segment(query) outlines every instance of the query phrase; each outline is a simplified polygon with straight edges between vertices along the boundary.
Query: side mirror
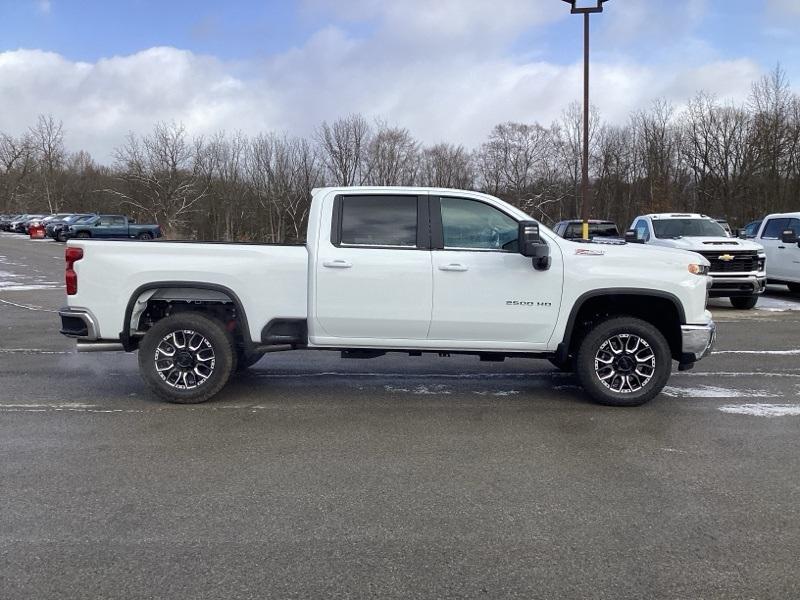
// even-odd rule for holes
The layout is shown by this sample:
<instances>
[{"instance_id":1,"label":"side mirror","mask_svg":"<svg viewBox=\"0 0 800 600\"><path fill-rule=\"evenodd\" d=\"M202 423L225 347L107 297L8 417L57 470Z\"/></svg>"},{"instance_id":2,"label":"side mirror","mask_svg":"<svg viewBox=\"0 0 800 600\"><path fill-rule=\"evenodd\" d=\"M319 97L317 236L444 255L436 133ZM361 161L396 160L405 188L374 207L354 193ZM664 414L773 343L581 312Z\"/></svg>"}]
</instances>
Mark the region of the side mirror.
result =
<instances>
[{"instance_id":1,"label":"side mirror","mask_svg":"<svg viewBox=\"0 0 800 600\"><path fill-rule=\"evenodd\" d=\"M541 237L538 223L534 221L521 221L518 228L519 252L524 256L532 258L534 268L541 271L549 269L551 263L549 246Z\"/></svg>"},{"instance_id":2,"label":"side mirror","mask_svg":"<svg viewBox=\"0 0 800 600\"><path fill-rule=\"evenodd\" d=\"M798 239L797 235L793 229L787 229L782 232L781 239L782 243L791 244L798 243Z\"/></svg>"},{"instance_id":3,"label":"side mirror","mask_svg":"<svg viewBox=\"0 0 800 600\"><path fill-rule=\"evenodd\" d=\"M740 239L747 239L747 233L746 229L739 229L737 233L737 237Z\"/></svg>"},{"instance_id":4,"label":"side mirror","mask_svg":"<svg viewBox=\"0 0 800 600\"><path fill-rule=\"evenodd\" d=\"M637 230L627 230L624 237L627 243L637 243L642 244L645 242L639 238Z\"/></svg>"}]
</instances>

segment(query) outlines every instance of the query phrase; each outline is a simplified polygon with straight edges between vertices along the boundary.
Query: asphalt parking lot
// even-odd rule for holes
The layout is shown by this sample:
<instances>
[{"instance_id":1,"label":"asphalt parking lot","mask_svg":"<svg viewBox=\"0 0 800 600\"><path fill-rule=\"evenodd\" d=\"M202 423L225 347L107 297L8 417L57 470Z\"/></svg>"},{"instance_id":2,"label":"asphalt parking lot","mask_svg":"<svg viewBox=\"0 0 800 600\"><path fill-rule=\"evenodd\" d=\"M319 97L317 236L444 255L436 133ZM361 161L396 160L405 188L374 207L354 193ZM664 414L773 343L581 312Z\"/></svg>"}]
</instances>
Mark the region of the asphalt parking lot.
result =
<instances>
[{"instance_id":1,"label":"asphalt parking lot","mask_svg":"<svg viewBox=\"0 0 800 600\"><path fill-rule=\"evenodd\" d=\"M63 245L0 233L0 598L334 598L354 597L441 598L798 598L800 587L800 297L773 287L755 311L735 311L723 300L712 306L719 328L718 352L688 373L675 373L663 395L640 409L614 409L588 404L572 377L555 371L545 362L518 359L485 364L472 357L341 360L336 354L307 352L268 355L249 372L233 381L216 401L194 407L162 404L148 394L138 376L135 354L75 354L70 341L59 335L56 311L63 303Z\"/></svg>"}]
</instances>

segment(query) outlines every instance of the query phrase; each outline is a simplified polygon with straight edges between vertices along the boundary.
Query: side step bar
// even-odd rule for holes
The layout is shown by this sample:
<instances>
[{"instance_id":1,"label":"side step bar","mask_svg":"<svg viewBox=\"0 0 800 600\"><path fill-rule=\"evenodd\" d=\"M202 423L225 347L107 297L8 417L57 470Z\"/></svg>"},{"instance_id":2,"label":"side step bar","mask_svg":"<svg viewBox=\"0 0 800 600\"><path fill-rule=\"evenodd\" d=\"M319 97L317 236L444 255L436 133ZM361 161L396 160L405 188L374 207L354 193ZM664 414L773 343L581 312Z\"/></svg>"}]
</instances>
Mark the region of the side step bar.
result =
<instances>
[{"instance_id":1,"label":"side step bar","mask_svg":"<svg viewBox=\"0 0 800 600\"><path fill-rule=\"evenodd\" d=\"M86 352L101 352L120 351L124 351L123 345L118 342L94 341L87 341L77 340L77 351L81 353Z\"/></svg>"}]
</instances>

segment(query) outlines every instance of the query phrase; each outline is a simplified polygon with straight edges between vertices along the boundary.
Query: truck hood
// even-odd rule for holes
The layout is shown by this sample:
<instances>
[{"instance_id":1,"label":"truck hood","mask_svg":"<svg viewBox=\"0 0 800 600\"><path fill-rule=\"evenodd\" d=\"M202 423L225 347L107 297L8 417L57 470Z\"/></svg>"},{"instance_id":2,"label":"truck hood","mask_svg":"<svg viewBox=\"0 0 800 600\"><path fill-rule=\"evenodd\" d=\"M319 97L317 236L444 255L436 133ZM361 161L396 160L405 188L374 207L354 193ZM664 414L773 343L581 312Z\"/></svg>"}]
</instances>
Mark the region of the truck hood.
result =
<instances>
[{"instance_id":1,"label":"truck hood","mask_svg":"<svg viewBox=\"0 0 800 600\"><path fill-rule=\"evenodd\" d=\"M684 266L692 263L709 264L707 260L693 251L665 246L649 245L644 244L580 242L561 240L566 243L561 244L563 252L568 255L587 256L594 255L633 259L637 262L641 262L662 265Z\"/></svg>"},{"instance_id":2,"label":"truck hood","mask_svg":"<svg viewBox=\"0 0 800 600\"><path fill-rule=\"evenodd\" d=\"M658 244L663 247L667 247L695 252L712 251L760 251L764 248L759 244L746 240L724 237L687 237L675 239L659 239Z\"/></svg>"}]
</instances>

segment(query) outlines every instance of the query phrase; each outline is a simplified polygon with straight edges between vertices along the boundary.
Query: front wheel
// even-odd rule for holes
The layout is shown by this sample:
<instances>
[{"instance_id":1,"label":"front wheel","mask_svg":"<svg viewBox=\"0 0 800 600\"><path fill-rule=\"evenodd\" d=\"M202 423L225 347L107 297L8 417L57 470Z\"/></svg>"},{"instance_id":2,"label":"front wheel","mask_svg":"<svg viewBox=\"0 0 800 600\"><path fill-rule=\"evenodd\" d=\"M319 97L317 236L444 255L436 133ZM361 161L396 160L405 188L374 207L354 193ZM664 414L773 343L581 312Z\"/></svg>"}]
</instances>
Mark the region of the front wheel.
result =
<instances>
[{"instance_id":1,"label":"front wheel","mask_svg":"<svg viewBox=\"0 0 800 600\"><path fill-rule=\"evenodd\" d=\"M663 334L650 323L631 317L616 317L602 322L593 327L580 344L576 360L576 374L584 389L595 402L611 406L638 406L646 403L659 394L666 384L671 372L672 360L669 346Z\"/></svg>"},{"instance_id":2,"label":"front wheel","mask_svg":"<svg viewBox=\"0 0 800 600\"><path fill-rule=\"evenodd\" d=\"M754 308L757 304L759 296L738 296L736 297L731 297L730 300L733 307L740 310L749 310Z\"/></svg>"},{"instance_id":3,"label":"front wheel","mask_svg":"<svg viewBox=\"0 0 800 600\"><path fill-rule=\"evenodd\" d=\"M162 399L175 403L199 403L208 400L221 390L227 382L235 365L235 352L233 339L220 322L198 313L178 313L158 321L147 333L140 344L138 360L142 378L151 390Z\"/></svg>"}]
</instances>

